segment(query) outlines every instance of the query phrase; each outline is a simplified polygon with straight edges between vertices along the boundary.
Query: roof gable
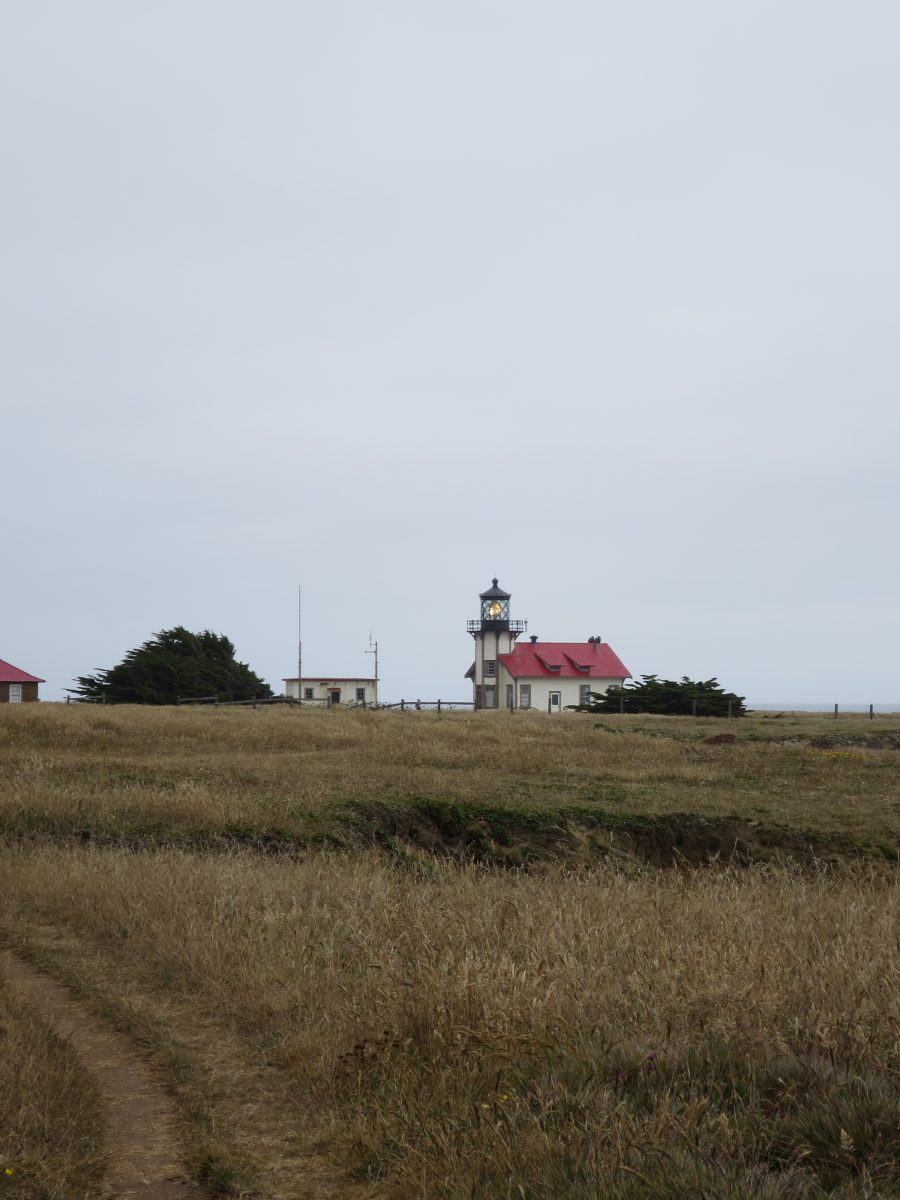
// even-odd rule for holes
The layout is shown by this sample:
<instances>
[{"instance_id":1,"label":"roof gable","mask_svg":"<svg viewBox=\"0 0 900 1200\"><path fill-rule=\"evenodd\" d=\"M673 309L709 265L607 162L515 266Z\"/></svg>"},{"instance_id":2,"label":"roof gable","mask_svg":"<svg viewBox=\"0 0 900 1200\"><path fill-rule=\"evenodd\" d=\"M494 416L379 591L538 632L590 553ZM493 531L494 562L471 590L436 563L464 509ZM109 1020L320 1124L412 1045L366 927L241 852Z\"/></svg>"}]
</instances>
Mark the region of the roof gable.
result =
<instances>
[{"instance_id":1,"label":"roof gable","mask_svg":"<svg viewBox=\"0 0 900 1200\"><path fill-rule=\"evenodd\" d=\"M7 662L0 660L0 682L5 683L18 683L29 682L42 683L46 681L27 673Z\"/></svg>"}]
</instances>

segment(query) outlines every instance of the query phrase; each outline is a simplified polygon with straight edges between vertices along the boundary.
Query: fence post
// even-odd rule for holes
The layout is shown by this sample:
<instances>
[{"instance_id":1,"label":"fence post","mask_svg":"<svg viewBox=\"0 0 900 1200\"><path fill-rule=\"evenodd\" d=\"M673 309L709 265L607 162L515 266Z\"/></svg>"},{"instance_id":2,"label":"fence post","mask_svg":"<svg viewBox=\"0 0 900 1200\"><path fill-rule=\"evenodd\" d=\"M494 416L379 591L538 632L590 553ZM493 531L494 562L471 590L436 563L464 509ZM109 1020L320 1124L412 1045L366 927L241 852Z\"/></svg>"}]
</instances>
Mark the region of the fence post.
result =
<instances>
[{"instance_id":1,"label":"fence post","mask_svg":"<svg viewBox=\"0 0 900 1200\"><path fill-rule=\"evenodd\" d=\"M438 699L437 704L437 712L440 716L441 712L441 701L442 700Z\"/></svg>"},{"instance_id":2,"label":"fence post","mask_svg":"<svg viewBox=\"0 0 900 1200\"><path fill-rule=\"evenodd\" d=\"M692 717L696 717L697 713L697 703L696 698L692 698Z\"/></svg>"},{"instance_id":3,"label":"fence post","mask_svg":"<svg viewBox=\"0 0 900 1200\"><path fill-rule=\"evenodd\" d=\"M619 711L620 715L624 715L624 706L625 700L624 693L621 692L619 702Z\"/></svg>"},{"instance_id":4,"label":"fence post","mask_svg":"<svg viewBox=\"0 0 900 1200\"><path fill-rule=\"evenodd\" d=\"M733 702L730 698L728 701L728 718L732 718L733 714Z\"/></svg>"},{"instance_id":5,"label":"fence post","mask_svg":"<svg viewBox=\"0 0 900 1200\"><path fill-rule=\"evenodd\" d=\"M401 712L405 711L405 700L401 698L400 706L400 710Z\"/></svg>"},{"instance_id":6,"label":"fence post","mask_svg":"<svg viewBox=\"0 0 900 1200\"><path fill-rule=\"evenodd\" d=\"M837 719L838 717L839 707L837 703L835 703L834 708L834 718Z\"/></svg>"},{"instance_id":7,"label":"fence post","mask_svg":"<svg viewBox=\"0 0 900 1200\"><path fill-rule=\"evenodd\" d=\"M869 708L869 718L870 720L874 719L874 705L870 703Z\"/></svg>"}]
</instances>

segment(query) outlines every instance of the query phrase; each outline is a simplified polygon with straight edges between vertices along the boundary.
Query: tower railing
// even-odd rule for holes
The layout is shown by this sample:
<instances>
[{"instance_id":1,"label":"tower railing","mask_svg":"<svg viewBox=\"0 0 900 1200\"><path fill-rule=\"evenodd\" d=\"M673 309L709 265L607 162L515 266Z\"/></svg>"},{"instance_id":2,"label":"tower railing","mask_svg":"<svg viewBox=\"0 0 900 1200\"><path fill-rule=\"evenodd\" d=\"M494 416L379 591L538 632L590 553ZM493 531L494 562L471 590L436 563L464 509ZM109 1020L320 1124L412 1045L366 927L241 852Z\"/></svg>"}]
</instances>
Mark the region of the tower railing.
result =
<instances>
[{"instance_id":1,"label":"tower railing","mask_svg":"<svg viewBox=\"0 0 900 1200\"><path fill-rule=\"evenodd\" d=\"M510 619L492 620L488 618L467 621L467 632L472 633L479 632L483 629L490 630L500 628L511 632L520 633L527 631L527 620L517 619Z\"/></svg>"}]
</instances>

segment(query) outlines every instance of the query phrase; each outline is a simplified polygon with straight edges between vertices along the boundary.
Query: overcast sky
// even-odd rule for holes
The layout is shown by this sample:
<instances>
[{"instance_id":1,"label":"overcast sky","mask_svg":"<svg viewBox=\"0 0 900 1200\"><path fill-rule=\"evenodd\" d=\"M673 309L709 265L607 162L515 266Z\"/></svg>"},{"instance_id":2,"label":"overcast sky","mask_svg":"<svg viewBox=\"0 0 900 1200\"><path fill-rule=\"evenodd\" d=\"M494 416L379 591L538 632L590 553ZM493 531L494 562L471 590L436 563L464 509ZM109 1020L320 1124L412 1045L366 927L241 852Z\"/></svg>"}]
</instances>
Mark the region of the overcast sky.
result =
<instances>
[{"instance_id":1,"label":"overcast sky","mask_svg":"<svg viewBox=\"0 0 900 1200\"><path fill-rule=\"evenodd\" d=\"M297 667L297 586L303 584L304 673L370 674L369 633L379 640L383 697L467 698L472 645L464 626L494 574L512 595L512 613L545 640L607 639L633 673L717 678L751 700L899 701L898 398L900 7L882 0L619 0L453 0L258 0L1 0L0 5L0 294L3 503L0 657L47 679L45 698L60 698L75 676L112 664L156 631L177 624L224 633L277 691Z\"/></svg>"}]
</instances>

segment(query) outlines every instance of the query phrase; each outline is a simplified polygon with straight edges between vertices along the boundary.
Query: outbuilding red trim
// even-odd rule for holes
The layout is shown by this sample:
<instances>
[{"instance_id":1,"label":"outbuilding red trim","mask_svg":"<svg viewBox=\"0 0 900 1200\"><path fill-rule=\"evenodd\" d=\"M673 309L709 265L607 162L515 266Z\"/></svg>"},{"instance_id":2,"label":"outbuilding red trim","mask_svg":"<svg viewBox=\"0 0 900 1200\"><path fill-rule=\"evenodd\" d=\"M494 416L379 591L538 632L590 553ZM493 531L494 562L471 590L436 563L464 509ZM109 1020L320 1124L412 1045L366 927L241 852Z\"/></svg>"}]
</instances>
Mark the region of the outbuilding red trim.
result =
<instances>
[{"instance_id":1,"label":"outbuilding red trim","mask_svg":"<svg viewBox=\"0 0 900 1200\"><path fill-rule=\"evenodd\" d=\"M599 642L577 643L535 642L518 643L511 653L499 656L499 660L513 678L604 678L621 679L632 678L631 674L608 644Z\"/></svg>"},{"instance_id":2,"label":"outbuilding red trim","mask_svg":"<svg viewBox=\"0 0 900 1200\"><path fill-rule=\"evenodd\" d=\"M377 681L371 677L343 677L321 676L307 676L299 679L296 677L283 677L283 682L318 683L369 683L373 684Z\"/></svg>"}]
</instances>

